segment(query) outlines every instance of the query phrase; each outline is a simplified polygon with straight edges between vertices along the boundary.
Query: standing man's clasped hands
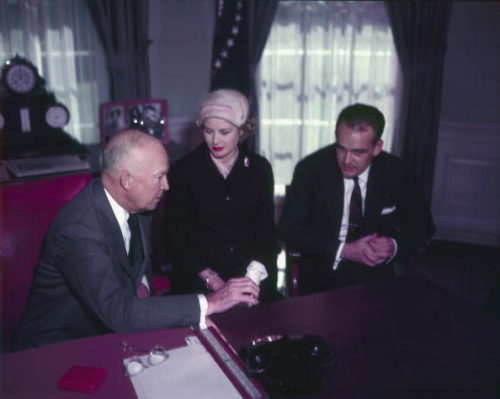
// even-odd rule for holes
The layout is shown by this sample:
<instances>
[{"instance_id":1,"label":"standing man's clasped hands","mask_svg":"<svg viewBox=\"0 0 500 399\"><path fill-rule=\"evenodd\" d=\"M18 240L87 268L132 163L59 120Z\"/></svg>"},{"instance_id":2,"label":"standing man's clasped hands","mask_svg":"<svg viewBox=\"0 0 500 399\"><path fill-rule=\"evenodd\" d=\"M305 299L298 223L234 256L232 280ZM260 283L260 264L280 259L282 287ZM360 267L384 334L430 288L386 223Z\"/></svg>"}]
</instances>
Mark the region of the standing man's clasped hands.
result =
<instances>
[{"instance_id":1,"label":"standing man's clasped hands","mask_svg":"<svg viewBox=\"0 0 500 399\"><path fill-rule=\"evenodd\" d=\"M379 264L385 263L391 260L395 255L397 247L394 239L386 237L379 236L376 234L372 234L346 244L345 244L341 254L341 258L365 264L365 265L373 267Z\"/></svg>"}]
</instances>

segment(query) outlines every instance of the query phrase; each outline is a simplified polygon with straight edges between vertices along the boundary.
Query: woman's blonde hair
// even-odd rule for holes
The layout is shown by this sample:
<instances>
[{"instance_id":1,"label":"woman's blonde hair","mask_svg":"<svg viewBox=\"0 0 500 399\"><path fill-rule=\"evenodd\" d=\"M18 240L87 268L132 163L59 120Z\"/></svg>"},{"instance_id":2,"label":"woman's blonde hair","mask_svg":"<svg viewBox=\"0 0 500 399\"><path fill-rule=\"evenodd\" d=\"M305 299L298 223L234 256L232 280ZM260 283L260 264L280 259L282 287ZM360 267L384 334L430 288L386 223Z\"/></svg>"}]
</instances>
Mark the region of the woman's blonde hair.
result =
<instances>
[{"instance_id":1,"label":"woman's blonde hair","mask_svg":"<svg viewBox=\"0 0 500 399\"><path fill-rule=\"evenodd\" d=\"M242 137L241 135L240 141L244 141L248 136L254 133L257 128L257 119L253 111L251 109L247 118L243 125L239 128L243 131Z\"/></svg>"}]
</instances>

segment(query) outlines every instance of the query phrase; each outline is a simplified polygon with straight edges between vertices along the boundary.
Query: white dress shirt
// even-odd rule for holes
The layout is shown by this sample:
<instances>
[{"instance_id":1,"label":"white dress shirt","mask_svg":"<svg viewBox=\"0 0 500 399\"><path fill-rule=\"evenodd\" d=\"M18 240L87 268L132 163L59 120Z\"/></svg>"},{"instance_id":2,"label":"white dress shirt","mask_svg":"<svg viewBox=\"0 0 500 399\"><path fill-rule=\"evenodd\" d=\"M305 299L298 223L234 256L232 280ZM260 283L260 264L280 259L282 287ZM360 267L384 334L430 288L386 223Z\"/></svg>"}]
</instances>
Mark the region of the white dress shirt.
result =
<instances>
[{"instance_id":1,"label":"white dress shirt","mask_svg":"<svg viewBox=\"0 0 500 399\"><path fill-rule=\"evenodd\" d=\"M114 214L117 220L121 230L125 245L126 250L128 255L130 245L130 241L131 235L130 228L128 224L128 220L130 213L128 212L119 205L106 190L104 190L112 208ZM144 275L142 278L142 283L144 283L146 287L150 290L149 283Z\"/></svg>"},{"instance_id":2,"label":"white dress shirt","mask_svg":"<svg viewBox=\"0 0 500 399\"><path fill-rule=\"evenodd\" d=\"M332 269L336 270L342 258L340 256L344 247L347 234L349 219L349 212L351 196L354 189L354 180L351 178L344 178L344 199L343 214L338 238L341 242L338 248ZM365 211L365 202L370 166L368 166L366 170L361 173L358 177L358 183L360 187L362 200L362 210L363 216ZM397 242L393 239L391 240L394 242L395 248L393 255L387 259L385 263L389 263L393 259L397 252Z\"/></svg>"},{"instance_id":3,"label":"white dress shirt","mask_svg":"<svg viewBox=\"0 0 500 399\"><path fill-rule=\"evenodd\" d=\"M130 214L117 203L107 191L105 188L104 190L110 204L119 226L122 233L127 253L128 253L130 244L130 238L131 234L130 229L128 223L128 219ZM199 294L198 297L200 308L200 320L199 324L200 328L206 328L206 314L208 307L208 303L206 297L203 295ZM145 275L142 277L142 281L146 286L150 290L148 282Z\"/></svg>"},{"instance_id":4,"label":"white dress shirt","mask_svg":"<svg viewBox=\"0 0 500 399\"><path fill-rule=\"evenodd\" d=\"M354 187L354 180L351 178L344 178L344 198L343 211L341 225L338 238L341 242L338 248L333 266L333 269L336 270L339 264L342 259L340 256L344 247L347 234L349 219L349 215L350 201ZM364 215L365 207L365 200L366 196L367 184L369 174L370 166L368 166L366 170L361 173L358 177L358 183L360 187L362 200L362 212Z\"/></svg>"}]
</instances>

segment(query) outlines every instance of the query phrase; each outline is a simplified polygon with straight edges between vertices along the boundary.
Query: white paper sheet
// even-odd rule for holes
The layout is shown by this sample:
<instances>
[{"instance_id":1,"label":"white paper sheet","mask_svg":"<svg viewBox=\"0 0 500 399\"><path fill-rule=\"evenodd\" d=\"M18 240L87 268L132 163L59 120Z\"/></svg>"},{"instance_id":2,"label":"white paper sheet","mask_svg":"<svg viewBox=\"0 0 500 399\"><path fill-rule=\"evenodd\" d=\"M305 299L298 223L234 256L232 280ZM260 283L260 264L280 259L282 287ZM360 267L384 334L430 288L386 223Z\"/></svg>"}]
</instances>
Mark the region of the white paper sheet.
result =
<instances>
[{"instance_id":1,"label":"white paper sheet","mask_svg":"<svg viewBox=\"0 0 500 399\"><path fill-rule=\"evenodd\" d=\"M192 344L168 351L169 356L166 361L156 366L144 369L141 373L130 378L135 390L138 399L162 399L166 398L185 399L199 398L204 399L241 399L242 397L206 349L201 344ZM192 342L200 341L194 336L187 341ZM128 359L124 359L124 364L127 365ZM146 359L147 355L140 357Z\"/></svg>"}]
</instances>

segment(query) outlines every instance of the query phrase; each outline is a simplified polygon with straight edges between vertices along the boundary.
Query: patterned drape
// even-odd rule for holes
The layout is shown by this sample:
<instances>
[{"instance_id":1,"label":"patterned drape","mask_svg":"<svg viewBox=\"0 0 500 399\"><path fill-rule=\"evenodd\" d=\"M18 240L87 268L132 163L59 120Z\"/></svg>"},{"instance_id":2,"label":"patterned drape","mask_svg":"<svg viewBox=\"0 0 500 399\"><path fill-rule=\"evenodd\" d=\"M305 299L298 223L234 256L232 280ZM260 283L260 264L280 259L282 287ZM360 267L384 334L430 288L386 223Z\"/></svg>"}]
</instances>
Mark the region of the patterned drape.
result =
<instances>
[{"instance_id":1,"label":"patterned drape","mask_svg":"<svg viewBox=\"0 0 500 399\"><path fill-rule=\"evenodd\" d=\"M213 42L212 65L212 74L210 90L214 90L220 88L233 88L238 90L248 96L250 92L250 84L251 80L249 71L248 30L247 1L241 0L216 0L216 22Z\"/></svg>"},{"instance_id":2,"label":"patterned drape","mask_svg":"<svg viewBox=\"0 0 500 399\"><path fill-rule=\"evenodd\" d=\"M212 68L211 90L226 87L231 87L239 90L249 97L250 107L254 115L258 118L258 96L256 88L256 73L263 50L273 23L275 12L278 4L277 0L258 1L238 0L217 0L216 5L216 11L217 19L214 34ZM255 134L249 138L246 143L250 149L255 149Z\"/></svg>"}]
</instances>

